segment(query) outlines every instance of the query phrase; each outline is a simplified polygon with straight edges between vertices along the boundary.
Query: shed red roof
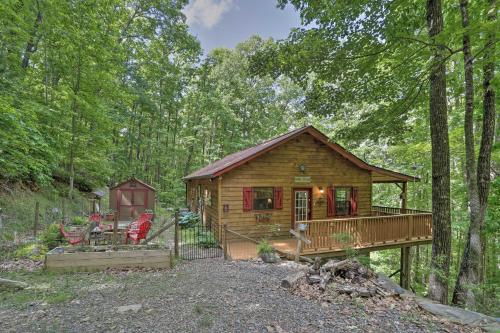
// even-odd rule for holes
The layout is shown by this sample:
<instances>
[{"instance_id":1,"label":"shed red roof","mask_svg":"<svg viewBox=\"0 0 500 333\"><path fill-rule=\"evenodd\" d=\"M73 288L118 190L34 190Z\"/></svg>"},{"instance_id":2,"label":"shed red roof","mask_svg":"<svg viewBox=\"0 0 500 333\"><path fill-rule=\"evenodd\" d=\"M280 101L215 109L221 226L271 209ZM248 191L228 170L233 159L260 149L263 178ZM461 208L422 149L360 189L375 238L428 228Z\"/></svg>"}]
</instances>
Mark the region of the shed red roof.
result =
<instances>
[{"instance_id":1,"label":"shed red roof","mask_svg":"<svg viewBox=\"0 0 500 333\"><path fill-rule=\"evenodd\" d=\"M264 142L238 152L229 155L202 168L184 177L185 180L207 178L215 178L277 147L302 134L307 133L311 135L317 140L323 143L359 167L377 173L380 177L380 182L389 181L413 181L418 180L418 178L393 171L370 165L357 157L339 145L333 142L324 134L312 126L307 126L292 131Z\"/></svg>"}]
</instances>

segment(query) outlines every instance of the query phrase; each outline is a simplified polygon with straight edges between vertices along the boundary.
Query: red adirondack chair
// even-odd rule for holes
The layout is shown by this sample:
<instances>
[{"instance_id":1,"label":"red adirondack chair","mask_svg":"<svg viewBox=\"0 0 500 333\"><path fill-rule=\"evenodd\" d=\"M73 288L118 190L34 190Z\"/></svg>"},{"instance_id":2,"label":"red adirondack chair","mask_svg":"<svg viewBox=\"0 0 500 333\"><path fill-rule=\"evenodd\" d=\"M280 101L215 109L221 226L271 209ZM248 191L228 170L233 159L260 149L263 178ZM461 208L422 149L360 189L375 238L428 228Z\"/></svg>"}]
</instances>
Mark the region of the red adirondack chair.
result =
<instances>
[{"instance_id":1,"label":"red adirondack chair","mask_svg":"<svg viewBox=\"0 0 500 333\"><path fill-rule=\"evenodd\" d=\"M92 213L89 217L89 221L92 222L96 222L100 224L102 220L102 218L100 214L98 213Z\"/></svg>"},{"instance_id":2,"label":"red adirondack chair","mask_svg":"<svg viewBox=\"0 0 500 333\"><path fill-rule=\"evenodd\" d=\"M154 214L150 212L145 212L141 213L137 221L141 223L147 221L152 221Z\"/></svg>"},{"instance_id":3,"label":"red adirondack chair","mask_svg":"<svg viewBox=\"0 0 500 333\"><path fill-rule=\"evenodd\" d=\"M148 220L142 221L144 222L137 221L130 224L128 229L126 233L126 242L127 244L130 239L134 244L139 244L139 240L145 239L152 225L152 223Z\"/></svg>"},{"instance_id":4,"label":"red adirondack chair","mask_svg":"<svg viewBox=\"0 0 500 333\"><path fill-rule=\"evenodd\" d=\"M85 239L85 230L65 231L64 226L63 224L60 224L59 228L61 233L68 242L69 244L73 245L78 244L84 241Z\"/></svg>"}]
</instances>

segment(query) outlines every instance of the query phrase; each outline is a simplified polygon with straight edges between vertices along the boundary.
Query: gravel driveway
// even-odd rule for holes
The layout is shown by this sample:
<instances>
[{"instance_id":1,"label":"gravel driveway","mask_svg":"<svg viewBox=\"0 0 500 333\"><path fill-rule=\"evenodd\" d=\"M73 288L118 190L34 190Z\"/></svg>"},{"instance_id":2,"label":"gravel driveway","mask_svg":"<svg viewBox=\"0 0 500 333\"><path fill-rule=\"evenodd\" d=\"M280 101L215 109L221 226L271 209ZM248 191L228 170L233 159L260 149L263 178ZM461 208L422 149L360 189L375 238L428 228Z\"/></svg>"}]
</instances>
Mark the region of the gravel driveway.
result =
<instances>
[{"instance_id":1,"label":"gravel driveway","mask_svg":"<svg viewBox=\"0 0 500 333\"><path fill-rule=\"evenodd\" d=\"M73 299L55 304L33 303L23 308L16 308L0 305L0 331L5 332L245 332L430 332L438 331L449 332L471 332L469 329L441 322L414 308L405 310L392 307L381 308L376 311L367 310L362 302L354 300L339 304L321 303L292 294L279 287L281 279L293 270L289 265L269 265L253 262L225 262L219 258L181 262L174 270L153 272L111 272L70 274L64 275L66 287L73 292Z\"/></svg>"}]
</instances>

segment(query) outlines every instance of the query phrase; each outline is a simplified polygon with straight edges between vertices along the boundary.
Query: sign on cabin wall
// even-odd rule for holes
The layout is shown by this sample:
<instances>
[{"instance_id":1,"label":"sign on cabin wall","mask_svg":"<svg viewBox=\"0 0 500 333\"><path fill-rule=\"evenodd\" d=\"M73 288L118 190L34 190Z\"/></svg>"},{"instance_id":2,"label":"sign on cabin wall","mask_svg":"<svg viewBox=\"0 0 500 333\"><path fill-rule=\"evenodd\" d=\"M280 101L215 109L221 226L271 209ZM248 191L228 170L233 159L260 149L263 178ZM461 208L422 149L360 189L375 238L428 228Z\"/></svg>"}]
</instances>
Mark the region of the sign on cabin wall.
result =
<instances>
[{"instance_id":1,"label":"sign on cabin wall","mask_svg":"<svg viewBox=\"0 0 500 333\"><path fill-rule=\"evenodd\" d=\"M311 177L309 176L295 176L294 178L294 182L297 183L310 183L311 181Z\"/></svg>"},{"instance_id":2,"label":"sign on cabin wall","mask_svg":"<svg viewBox=\"0 0 500 333\"><path fill-rule=\"evenodd\" d=\"M255 214L255 216L257 223L267 223L271 221L272 214Z\"/></svg>"}]
</instances>

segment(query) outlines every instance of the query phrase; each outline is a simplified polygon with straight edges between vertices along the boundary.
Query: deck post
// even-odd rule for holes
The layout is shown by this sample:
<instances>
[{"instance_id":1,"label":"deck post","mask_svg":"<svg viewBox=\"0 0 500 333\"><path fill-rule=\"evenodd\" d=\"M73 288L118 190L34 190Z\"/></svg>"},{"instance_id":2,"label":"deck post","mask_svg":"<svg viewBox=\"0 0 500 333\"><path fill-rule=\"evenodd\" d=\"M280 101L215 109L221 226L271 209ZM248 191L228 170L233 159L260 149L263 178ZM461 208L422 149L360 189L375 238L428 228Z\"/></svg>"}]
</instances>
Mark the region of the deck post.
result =
<instances>
[{"instance_id":1,"label":"deck post","mask_svg":"<svg viewBox=\"0 0 500 333\"><path fill-rule=\"evenodd\" d=\"M400 269L400 286L403 288L408 290L410 287L410 247L408 246L404 246L402 247L401 248Z\"/></svg>"},{"instance_id":2,"label":"deck post","mask_svg":"<svg viewBox=\"0 0 500 333\"><path fill-rule=\"evenodd\" d=\"M403 182L402 184L401 201L401 212L402 214L406 214L407 204L407 182Z\"/></svg>"},{"instance_id":3,"label":"deck post","mask_svg":"<svg viewBox=\"0 0 500 333\"><path fill-rule=\"evenodd\" d=\"M175 225L174 228L174 252L175 258L178 258L179 256L179 239L178 235L179 231L179 212L177 209L174 216Z\"/></svg>"}]
</instances>

